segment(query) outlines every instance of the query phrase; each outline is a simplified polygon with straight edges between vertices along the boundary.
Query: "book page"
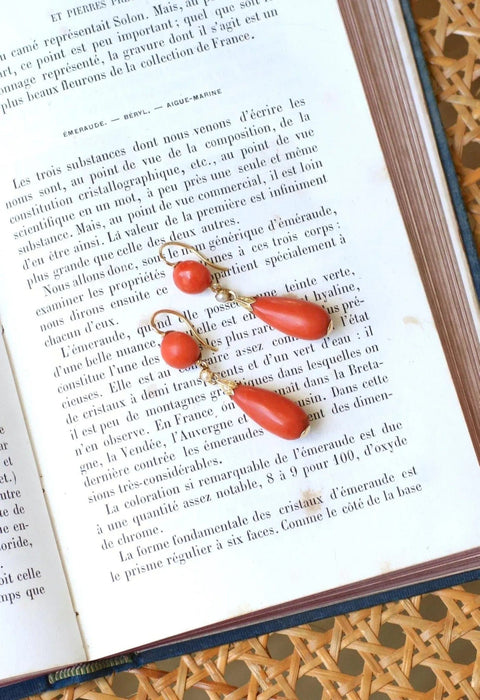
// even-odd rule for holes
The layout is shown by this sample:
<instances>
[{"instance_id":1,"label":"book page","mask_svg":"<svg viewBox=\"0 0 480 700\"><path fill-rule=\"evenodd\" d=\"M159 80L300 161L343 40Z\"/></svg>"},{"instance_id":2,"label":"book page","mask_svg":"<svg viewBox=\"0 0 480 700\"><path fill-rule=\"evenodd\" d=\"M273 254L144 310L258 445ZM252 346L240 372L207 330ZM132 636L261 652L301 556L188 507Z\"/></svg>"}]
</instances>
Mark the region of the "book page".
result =
<instances>
[{"instance_id":1,"label":"book page","mask_svg":"<svg viewBox=\"0 0 480 700\"><path fill-rule=\"evenodd\" d=\"M475 547L479 541L478 514L479 470L373 127L336 3L280 0L207 0L153 3L98 0L80 5L39 2L32 7L21 1L0 13L2 146L6 152L1 193L3 253L0 263L0 307L79 619L92 657L105 655L256 610ZM219 389L201 383L198 368L177 371L164 364L150 317L159 308L183 312L217 352L202 351L202 359L222 377L276 391L301 405L310 417L310 434L292 443L267 433L243 414ZM187 296L174 287L171 268L159 259L159 246L166 241L190 244L229 272L214 272L215 281L239 294L295 296L321 304L332 316L334 331L322 340L304 341L277 332L241 307L216 300L211 291ZM191 256L179 246L167 248L175 263ZM176 316L165 314L164 329L185 329Z\"/></svg>"},{"instance_id":2,"label":"book page","mask_svg":"<svg viewBox=\"0 0 480 700\"><path fill-rule=\"evenodd\" d=\"M0 599L0 627L5 641L0 658L0 676L1 680L26 675L33 672L83 660L85 655L47 511L41 485L18 400L2 336L0 340Z\"/></svg>"}]
</instances>

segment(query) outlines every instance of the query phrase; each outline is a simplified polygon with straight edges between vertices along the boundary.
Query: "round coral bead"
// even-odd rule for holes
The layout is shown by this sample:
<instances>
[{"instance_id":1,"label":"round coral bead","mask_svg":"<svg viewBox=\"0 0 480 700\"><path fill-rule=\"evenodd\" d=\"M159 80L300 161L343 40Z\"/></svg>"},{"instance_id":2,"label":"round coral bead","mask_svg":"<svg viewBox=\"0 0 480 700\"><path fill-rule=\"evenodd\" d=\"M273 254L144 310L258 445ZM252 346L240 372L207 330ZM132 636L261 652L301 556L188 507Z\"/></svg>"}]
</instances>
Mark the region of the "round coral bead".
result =
<instances>
[{"instance_id":1,"label":"round coral bead","mask_svg":"<svg viewBox=\"0 0 480 700\"><path fill-rule=\"evenodd\" d=\"M190 260L186 260L176 264L173 271L173 279L176 286L182 291L186 293L193 294L200 293L206 290L210 285L212 280L210 272L207 267L198 261Z\"/></svg>"},{"instance_id":2,"label":"round coral bead","mask_svg":"<svg viewBox=\"0 0 480 700\"><path fill-rule=\"evenodd\" d=\"M331 330L331 320L328 314L321 306L305 300L289 297L266 296L257 298L252 305L253 313L269 325L286 334L295 337L308 340L320 339Z\"/></svg>"},{"instance_id":3,"label":"round coral bead","mask_svg":"<svg viewBox=\"0 0 480 700\"><path fill-rule=\"evenodd\" d=\"M262 388L239 384L235 388L231 398L248 416L266 430L280 437L291 440L299 438L309 430L309 416L294 402L283 396Z\"/></svg>"},{"instance_id":4,"label":"round coral bead","mask_svg":"<svg viewBox=\"0 0 480 700\"><path fill-rule=\"evenodd\" d=\"M200 349L198 345L192 337L185 333L177 331L170 331L165 334L160 347L162 357L167 364L177 369L184 369L194 364L200 358Z\"/></svg>"}]
</instances>

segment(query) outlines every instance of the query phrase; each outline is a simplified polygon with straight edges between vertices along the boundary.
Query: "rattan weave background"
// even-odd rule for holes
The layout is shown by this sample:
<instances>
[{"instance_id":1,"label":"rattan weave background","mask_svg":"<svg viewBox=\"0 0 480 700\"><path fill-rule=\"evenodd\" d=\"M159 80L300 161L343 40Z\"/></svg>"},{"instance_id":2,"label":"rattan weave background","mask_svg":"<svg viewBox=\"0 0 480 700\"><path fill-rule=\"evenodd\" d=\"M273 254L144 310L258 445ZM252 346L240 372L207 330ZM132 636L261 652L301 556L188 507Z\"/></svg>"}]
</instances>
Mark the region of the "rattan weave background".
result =
<instances>
[{"instance_id":1,"label":"rattan weave background","mask_svg":"<svg viewBox=\"0 0 480 700\"><path fill-rule=\"evenodd\" d=\"M64 699L109 700L132 696L137 700L227 700L288 698L301 700L386 698L410 700L480 698L480 584L470 584L333 618L316 623L162 662L157 665L100 679L43 695L43 700ZM411 0L466 204L472 219L478 250L480 242L480 0Z\"/></svg>"},{"instance_id":2,"label":"rattan weave background","mask_svg":"<svg viewBox=\"0 0 480 700\"><path fill-rule=\"evenodd\" d=\"M469 211L478 249L480 250L480 40L480 2L463 0L411 0L426 59L429 64L433 83L461 186L465 203Z\"/></svg>"}]
</instances>

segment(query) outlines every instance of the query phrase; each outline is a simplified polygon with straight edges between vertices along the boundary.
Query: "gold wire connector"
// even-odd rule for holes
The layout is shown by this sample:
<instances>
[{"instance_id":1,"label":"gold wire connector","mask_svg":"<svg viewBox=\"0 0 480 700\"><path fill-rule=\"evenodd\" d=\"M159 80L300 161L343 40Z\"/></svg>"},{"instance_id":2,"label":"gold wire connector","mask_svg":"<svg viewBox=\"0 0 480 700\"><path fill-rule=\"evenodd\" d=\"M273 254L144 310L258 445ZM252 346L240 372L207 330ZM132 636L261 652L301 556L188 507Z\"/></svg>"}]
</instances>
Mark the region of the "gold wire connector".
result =
<instances>
[{"instance_id":1,"label":"gold wire connector","mask_svg":"<svg viewBox=\"0 0 480 700\"><path fill-rule=\"evenodd\" d=\"M196 364L201 370L200 375L200 379L207 384L215 385L219 386L224 393L229 396L232 396L238 384L235 381L223 379L219 374L212 371L207 363L199 359Z\"/></svg>"},{"instance_id":2,"label":"gold wire connector","mask_svg":"<svg viewBox=\"0 0 480 700\"><path fill-rule=\"evenodd\" d=\"M246 296L240 295L232 290L223 287L217 283L211 283L210 288L215 294L215 299L220 303L224 302L227 303L229 302L236 303L249 311L253 314L252 304L256 301L256 297Z\"/></svg>"},{"instance_id":3,"label":"gold wire connector","mask_svg":"<svg viewBox=\"0 0 480 700\"><path fill-rule=\"evenodd\" d=\"M178 263L169 260L168 261L163 252L166 247L171 246L178 246L183 248L191 252L199 258L208 266L221 271L228 271L228 268L215 264L194 247L188 244L172 241L167 241L160 246L159 251L159 256L163 262L172 267L173 267Z\"/></svg>"}]
</instances>

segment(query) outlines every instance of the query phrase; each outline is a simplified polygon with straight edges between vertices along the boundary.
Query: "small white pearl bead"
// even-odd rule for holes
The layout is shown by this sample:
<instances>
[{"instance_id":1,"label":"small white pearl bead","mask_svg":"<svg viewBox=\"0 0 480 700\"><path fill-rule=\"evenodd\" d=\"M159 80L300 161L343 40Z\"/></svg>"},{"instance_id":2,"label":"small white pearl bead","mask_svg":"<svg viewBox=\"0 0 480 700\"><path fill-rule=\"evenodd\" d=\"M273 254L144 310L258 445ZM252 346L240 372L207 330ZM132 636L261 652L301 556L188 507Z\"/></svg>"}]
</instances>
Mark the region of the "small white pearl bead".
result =
<instances>
[{"instance_id":1,"label":"small white pearl bead","mask_svg":"<svg viewBox=\"0 0 480 700\"><path fill-rule=\"evenodd\" d=\"M230 300L230 294L228 290L221 289L216 293L215 298L217 301L222 302L226 302Z\"/></svg>"}]
</instances>

